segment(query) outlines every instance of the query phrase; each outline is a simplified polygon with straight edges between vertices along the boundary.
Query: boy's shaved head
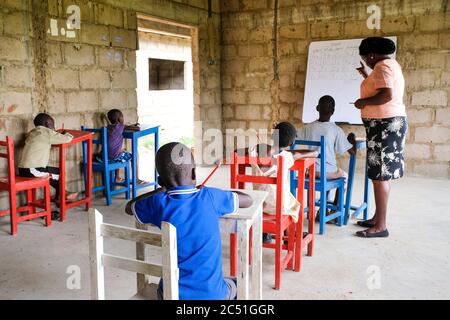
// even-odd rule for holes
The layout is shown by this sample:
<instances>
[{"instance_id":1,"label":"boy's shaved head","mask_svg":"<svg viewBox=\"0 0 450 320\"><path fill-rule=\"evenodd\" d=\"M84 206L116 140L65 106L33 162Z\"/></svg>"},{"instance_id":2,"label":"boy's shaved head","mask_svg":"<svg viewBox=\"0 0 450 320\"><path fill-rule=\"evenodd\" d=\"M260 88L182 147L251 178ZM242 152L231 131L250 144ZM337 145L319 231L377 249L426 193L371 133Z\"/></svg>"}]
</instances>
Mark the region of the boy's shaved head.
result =
<instances>
[{"instance_id":1,"label":"boy's shaved head","mask_svg":"<svg viewBox=\"0 0 450 320\"><path fill-rule=\"evenodd\" d=\"M33 122L36 127L39 126L41 126L49 128L54 129L54 122L53 118L49 115L45 113L40 113L35 117Z\"/></svg>"},{"instance_id":2,"label":"boy's shaved head","mask_svg":"<svg viewBox=\"0 0 450 320\"><path fill-rule=\"evenodd\" d=\"M169 188L184 185L190 185L195 184L195 165L193 156L190 148L181 143L176 142L172 142L161 147L157 152L155 161L156 163L156 168L160 176L159 181L159 185Z\"/></svg>"},{"instance_id":3,"label":"boy's shaved head","mask_svg":"<svg viewBox=\"0 0 450 320\"><path fill-rule=\"evenodd\" d=\"M317 108L320 114L332 115L334 113L335 109L335 102L334 98L328 95L327 95L320 97L319 102Z\"/></svg>"},{"instance_id":4,"label":"boy's shaved head","mask_svg":"<svg viewBox=\"0 0 450 320\"><path fill-rule=\"evenodd\" d=\"M119 121L120 117L124 117L123 116L122 112L118 109L113 109L109 111L108 111L107 115L108 119L111 124L117 124Z\"/></svg>"}]
</instances>

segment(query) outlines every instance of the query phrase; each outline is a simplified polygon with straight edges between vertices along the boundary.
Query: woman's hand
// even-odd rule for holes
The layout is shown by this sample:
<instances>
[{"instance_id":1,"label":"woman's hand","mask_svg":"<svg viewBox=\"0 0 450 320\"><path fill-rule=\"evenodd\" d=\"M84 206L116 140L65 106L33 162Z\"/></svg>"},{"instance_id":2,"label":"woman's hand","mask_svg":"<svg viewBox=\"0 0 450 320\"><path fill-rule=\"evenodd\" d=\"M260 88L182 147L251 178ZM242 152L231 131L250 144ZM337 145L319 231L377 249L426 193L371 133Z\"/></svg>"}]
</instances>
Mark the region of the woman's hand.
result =
<instances>
[{"instance_id":1,"label":"woman's hand","mask_svg":"<svg viewBox=\"0 0 450 320\"><path fill-rule=\"evenodd\" d=\"M367 78L368 76L368 74L365 68L365 67L361 61L360 62L361 67L355 69L364 77L362 78Z\"/></svg>"},{"instance_id":2,"label":"woman's hand","mask_svg":"<svg viewBox=\"0 0 450 320\"><path fill-rule=\"evenodd\" d=\"M363 109L367 103L365 103L364 99L359 99L357 100L356 100L354 104L356 108L361 109Z\"/></svg>"}]
</instances>

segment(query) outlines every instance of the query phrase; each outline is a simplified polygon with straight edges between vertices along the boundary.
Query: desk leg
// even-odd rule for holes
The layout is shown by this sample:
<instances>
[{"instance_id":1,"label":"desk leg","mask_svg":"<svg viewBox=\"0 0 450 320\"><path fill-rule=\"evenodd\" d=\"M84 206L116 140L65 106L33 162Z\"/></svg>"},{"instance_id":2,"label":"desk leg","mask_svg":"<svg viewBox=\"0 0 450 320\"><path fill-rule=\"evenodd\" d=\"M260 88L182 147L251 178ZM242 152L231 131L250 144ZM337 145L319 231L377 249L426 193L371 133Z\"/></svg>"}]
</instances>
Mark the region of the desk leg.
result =
<instances>
[{"instance_id":1,"label":"desk leg","mask_svg":"<svg viewBox=\"0 0 450 320\"><path fill-rule=\"evenodd\" d=\"M368 220L369 201L369 196L368 196L370 188L370 185L368 175L368 162L366 159L365 170L365 174L364 193L364 203L366 204L366 208L364 210L364 217L363 215L364 220Z\"/></svg>"},{"instance_id":2,"label":"desk leg","mask_svg":"<svg viewBox=\"0 0 450 320\"><path fill-rule=\"evenodd\" d=\"M93 159L92 150L92 138L87 141L87 169L86 180L87 178L86 187L86 200L87 198L86 207L86 211L88 211L91 206L92 198L92 157Z\"/></svg>"},{"instance_id":3,"label":"desk leg","mask_svg":"<svg viewBox=\"0 0 450 320\"><path fill-rule=\"evenodd\" d=\"M155 151L154 149L155 155L155 160L156 158L156 154L159 148L159 128L155 133L155 139L154 137L155 145L154 143ZM154 184L155 182L154 189L157 189L158 185L158 178L157 180L158 174L156 169L156 165L155 167L154 178Z\"/></svg>"},{"instance_id":4,"label":"desk leg","mask_svg":"<svg viewBox=\"0 0 450 320\"><path fill-rule=\"evenodd\" d=\"M238 265L237 288L237 300L249 300L249 222L246 220L238 220L237 224L238 246Z\"/></svg>"},{"instance_id":5,"label":"desk leg","mask_svg":"<svg viewBox=\"0 0 450 320\"><path fill-rule=\"evenodd\" d=\"M352 195L354 179L356 157L356 156L357 155L351 155L350 158L349 169L348 182L346 194L345 208L344 221L344 225L347 225L350 217L351 203L352 199Z\"/></svg>"},{"instance_id":6,"label":"desk leg","mask_svg":"<svg viewBox=\"0 0 450 320\"><path fill-rule=\"evenodd\" d=\"M136 178L137 173L136 171L137 165L137 143L138 145L137 137L136 139L133 135L132 142L132 198L135 199L136 197L137 176Z\"/></svg>"},{"instance_id":7,"label":"desk leg","mask_svg":"<svg viewBox=\"0 0 450 320\"><path fill-rule=\"evenodd\" d=\"M66 210L66 160L65 156L66 152L66 147L63 145L61 145L59 150L60 174L59 178L60 190L59 200L60 202L60 221L64 221L65 220Z\"/></svg>"},{"instance_id":8,"label":"desk leg","mask_svg":"<svg viewBox=\"0 0 450 320\"><path fill-rule=\"evenodd\" d=\"M253 299L262 300L262 207L261 207L253 223L252 230L252 261L252 279L251 288L253 292Z\"/></svg>"}]
</instances>

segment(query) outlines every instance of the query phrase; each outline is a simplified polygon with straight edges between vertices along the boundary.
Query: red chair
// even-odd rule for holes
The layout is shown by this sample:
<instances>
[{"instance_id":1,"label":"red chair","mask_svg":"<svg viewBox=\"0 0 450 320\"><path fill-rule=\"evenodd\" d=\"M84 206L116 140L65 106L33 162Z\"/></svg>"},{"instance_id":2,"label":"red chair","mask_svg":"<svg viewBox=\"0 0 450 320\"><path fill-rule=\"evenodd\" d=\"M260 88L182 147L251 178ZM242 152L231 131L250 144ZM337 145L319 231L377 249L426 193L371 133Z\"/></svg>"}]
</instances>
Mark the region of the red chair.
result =
<instances>
[{"instance_id":1,"label":"red chair","mask_svg":"<svg viewBox=\"0 0 450 320\"><path fill-rule=\"evenodd\" d=\"M47 227L51 225L50 185L49 182L49 178L33 178L15 177L14 155L14 145L13 140L8 136L5 141L0 141L0 147L6 147L6 153L0 153L0 158L6 158L8 163L8 177L2 178L0 176L0 191L9 191L10 210L6 210L0 211L0 217L10 215L11 233L13 235L17 234L17 224L23 221L27 221L38 218L45 217ZM27 191L27 205L22 207L17 207L17 202L16 193L22 191ZM44 200L36 200L36 190L40 188L44 188ZM36 208L41 208L45 211L36 212ZM17 215L21 212L26 212L27 214L20 216Z\"/></svg>"},{"instance_id":2,"label":"red chair","mask_svg":"<svg viewBox=\"0 0 450 320\"><path fill-rule=\"evenodd\" d=\"M303 247L301 244L303 231L303 215L299 213L299 220L296 224L291 216L282 214L283 192L283 175L282 177L284 163L282 155L278 157L278 168L277 177L269 177L246 175L245 169L252 164L263 165L273 165L273 158L268 158L244 156L240 156L235 153L233 156L233 161L231 165L231 188L245 189L245 183L270 184L276 185L276 214L263 214L263 233L275 234L275 243L263 244L263 247L275 249L275 289L279 289L281 284L281 273L283 269L294 269L294 261L300 261L301 250L296 250L296 242L298 243L297 247ZM236 276L236 234L230 235L230 267L232 276ZM287 244L283 244L285 239L284 234L286 230L288 231ZM305 241L312 242L313 235L308 235ZM282 250L286 250L286 254L282 256ZM295 271L299 271L299 267L296 266Z\"/></svg>"}]
</instances>

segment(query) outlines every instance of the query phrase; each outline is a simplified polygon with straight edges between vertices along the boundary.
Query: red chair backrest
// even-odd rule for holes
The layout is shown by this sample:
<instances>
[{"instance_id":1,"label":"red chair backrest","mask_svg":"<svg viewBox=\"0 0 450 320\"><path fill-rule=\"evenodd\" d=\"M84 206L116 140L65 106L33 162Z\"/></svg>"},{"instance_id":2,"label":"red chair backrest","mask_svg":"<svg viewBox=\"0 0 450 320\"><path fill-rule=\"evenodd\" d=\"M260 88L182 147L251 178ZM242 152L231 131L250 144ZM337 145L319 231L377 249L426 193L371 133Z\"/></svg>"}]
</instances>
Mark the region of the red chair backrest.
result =
<instances>
[{"instance_id":1,"label":"red chair backrest","mask_svg":"<svg viewBox=\"0 0 450 320\"><path fill-rule=\"evenodd\" d=\"M3 150L0 150L0 158L4 158L7 159L8 167L8 182L11 188L14 186L15 182L15 175L14 154L14 143L12 138L8 136L7 136L5 141L0 141L0 145L1 149L6 148L6 153L3 152Z\"/></svg>"},{"instance_id":2,"label":"red chair backrest","mask_svg":"<svg viewBox=\"0 0 450 320\"><path fill-rule=\"evenodd\" d=\"M232 157L232 162L230 166L231 172L230 171L231 185L231 189L237 189L240 184L251 183L276 185L276 220L282 219L281 218L283 199L283 176L284 160L282 156L277 157L277 177L271 177L248 175L245 172L245 168L254 165L274 165L275 163L274 159L266 157L241 156L236 153L234 153Z\"/></svg>"}]
</instances>

